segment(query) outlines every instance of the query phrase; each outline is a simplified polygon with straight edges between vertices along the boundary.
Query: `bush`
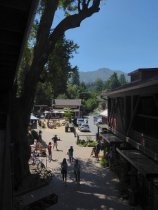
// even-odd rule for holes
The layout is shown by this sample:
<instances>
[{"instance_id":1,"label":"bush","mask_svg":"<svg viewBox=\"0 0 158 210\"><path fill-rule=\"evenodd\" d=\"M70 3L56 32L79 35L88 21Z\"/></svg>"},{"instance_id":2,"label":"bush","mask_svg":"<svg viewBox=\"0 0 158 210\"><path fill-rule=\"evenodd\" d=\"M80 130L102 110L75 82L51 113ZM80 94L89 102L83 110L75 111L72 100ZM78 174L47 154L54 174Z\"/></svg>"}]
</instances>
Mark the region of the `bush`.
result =
<instances>
[{"instance_id":1,"label":"bush","mask_svg":"<svg viewBox=\"0 0 158 210\"><path fill-rule=\"evenodd\" d=\"M84 147L95 147L97 143L96 141L92 140L80 140L79 138L78 144Z\"/></svg>"},{"instance_id":2,"label":"bush","mask_svg":"<svg viewBox=\"0 0 158 210\"><path fill-rule=\"evenodd\" d=\"M101 166L103 167L107 167L108 165L108 160L104 157L102 157L100 161Z\"/></svg>"},{"instance_id":3,"label":"bush","mask_svg":"<svg viewBox=\"0 0 158 210\"><path fill-rule=\"evenodd\" d=\"M97 145L96 141L91 141L93 140L89 141L88 140L87 145L89 147L95 147Z\"/></svg>"},{"instance_id":4,"label":"bush","mask_svg":"<svg viewBox=\"0 0 158 210\"><path fill-rule=\"evenodd\" d=\"M77 144L81 146L85 146L86 142L85 140L81 140L79 139L77 143Z\"/></svg>"}]
</instances>

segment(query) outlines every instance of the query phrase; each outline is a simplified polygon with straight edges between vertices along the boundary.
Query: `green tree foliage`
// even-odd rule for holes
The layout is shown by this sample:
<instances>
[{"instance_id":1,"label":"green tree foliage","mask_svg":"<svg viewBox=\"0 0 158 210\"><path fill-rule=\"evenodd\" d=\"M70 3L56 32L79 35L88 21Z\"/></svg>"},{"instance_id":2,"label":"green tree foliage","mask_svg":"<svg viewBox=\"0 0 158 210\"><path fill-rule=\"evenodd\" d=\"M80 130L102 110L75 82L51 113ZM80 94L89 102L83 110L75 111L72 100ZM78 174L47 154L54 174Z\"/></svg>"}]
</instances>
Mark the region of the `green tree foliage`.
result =
<instances>
[{"instance_id":1,"label":"green tree foliage","mask_svg":"<svg viewBox=\"0 0 158 210\"><path fill-rule=\"evenodd\" d=\"M77 67L74 67L70 73L70 83L74 85L78 85L79 87L80 83L79 72Z\"/></svg>"},{"instance_id":2,"label":"green tree foliage","mask_svg":"<svg viewBox=\"0 0 158 210\"><path fill-rule=\"evenodd\" d=\"M78 47L78 46L71 41L70 40L66 40L64 36L62 36L58 41L53 52L49 55L48 61L46 66L47 74L47 81L48 81L52 84L52 88L53 98L55 98L60 94L64 94L67 87L67 82L70 76L70 72L76 71L76 69L72 68L69 62L69 61L72 56L73 52L75 52Z\"/></svg>"},{"instance_id":3,"label":"green tree foliage","mask_svg":"<svg viewBox=\"0 0 158 210\"><path fill-rule=\"evenodd\" d=\"M67 82L69 78L71 73L77 74L77 69L75 68L71 68L71 66L68 60L72 57L72 53L75 52L78 47L78 46L71 41L70 40L66 40L64 36L62 36L57 43L54 50L50 55L48 59L48 61L44 67L44 69L40 76L40 81L38 84L34 103L37 104L42 104L51 105L52 98L56 98L59 96L57 95L65 94L65 91L67 87Z\"/></svg>"},{"instance_id":4,"label":"green tree foliage","mask_svg":"<svg viewBox=\"0 0 158 210\"><path fill-rule=\"evenodd\" d=\"M59 94L57 98L60 99L67 99L67 95L65 93L63 94Z\"/></svg>"},{"instance_id":5,"label":"green tree foliage","mask_svg":"<svg viewBox=\"0 0 158 210\"><path fill-rule=\"evenodd\" d=\"M79 86L79 93L86 92L87 90L86 84L83 82L81 82Z\"/></svg>"},{"instance_id":6,"label":"green tree foliage","mask_svg":"<svg viewBox=\"0 0 158 210\"><path fill-rule=\"evenodd\" d=\"M78 92L79 90L79 98L86 100L91 97L91 95L88 90L86 85L83 81L81 84L80 82L79 88Z\"/></svg>"},{"instance_id":7,"label":"green tree foliage","mask_svg":"<svg viewBox=\"0 0 158 210\"><path fill-rule=\"evenodd\" d=\"M111 76L107 81L106 84L106 88L109 89L114 89L120 86L120 84L117 73L114 72Z\"/></svg>"},{"instance_id":8,"label":"green tree foliage","mask_svg":"<svg viewBox=\"0 0 158 210\"><path fill-rule=\"evenodd\" d=\"M67 121L71 122L72 117L74 116L74 112L69 108L68 108L64 110L64 117L65 117Z\"/></svg>"},{"instance_id":9,"label":"green tree foliage","mask_svg":"<svg viewBox=\"0 0 158 210\"><path fill-rule=\"evenodd\" d=\"M70 100L71 99L79 98L79 86L74 84L69 83L67 86L67 96Z\"/></svg>"},{"instance_id":10,"label":"green tree foliage","mask_svg":"<svg viewBox=\"0 0 158 210\"><path fill-rule=\"evenodd\" d=\"M121 85L123 85L127 83L126 79L124 74L121 74L119 77L119 81Z\"/></svg>"},{"instance_id":11,"label":"green tree foliage","mask_svg":"<svg viewBox=\"0 0 158 210\"><path fill-rule=\"evenodd\" d=\"M97 109L98 103L96 99L96 96L92 97L91 95L91 97L84 101L84 108L86 112L87 113L89 113L92 112L96 107Z\"/></svg>"},{"instance_id":12,"label":"green tree foliage","mask_svg":"<svg viewBox=\"0 0 158 210\"><path fill-rule=\"evenodd\" d=\"M91 96L90 92L86 91L84 92L82 92L79 94L79 98L86 100L90 98L91 98Z\"/></svg>"},{"instance_id":13,"label":"green tree foliage","mask_svg":"<svg viewBox=\"0 0 158 210\"><path fill-rule=\"evenodd\" d=\"M95 82L95 86L96 92L101 92L104 88L104 84L103 80L99 79L98 78Z\"/></svg>"},{"instance_id":14,"label":"green tree foliage","mask_svg":"<svg viewBox=\"0 0 158 210\"><path fill-rule=\"evenodd\" d=\"M42 104L46 105L51 106L52 102L52 86L50 82L43 82L45 83L39 82L39 84L38 84L36 93L35 98L35 104Z\"/></svg>"}]
</instances>

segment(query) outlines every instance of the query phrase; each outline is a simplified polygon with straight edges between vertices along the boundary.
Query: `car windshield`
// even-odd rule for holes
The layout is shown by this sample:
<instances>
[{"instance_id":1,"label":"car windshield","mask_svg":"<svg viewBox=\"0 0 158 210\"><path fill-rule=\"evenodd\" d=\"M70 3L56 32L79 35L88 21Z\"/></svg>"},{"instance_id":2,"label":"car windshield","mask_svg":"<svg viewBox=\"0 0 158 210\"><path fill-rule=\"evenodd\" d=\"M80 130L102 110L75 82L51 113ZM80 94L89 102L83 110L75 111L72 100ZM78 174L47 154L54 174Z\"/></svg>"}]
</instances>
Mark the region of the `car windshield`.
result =
<instances>
[{"instance_id":1,"label":"car windshield","mask_svg":"<svg viewBox=\"0 0 158 210\"><path fill-rule=\"evenodd\" d=\"M80 118L81 119L77 119L77 124L79 124L84 123L84 119Z\"/></svg>"},{"instance_id":2,"label":"car windshield","mask_svg":"<svg viewBox=\"0 0 158 210\"><path fill-rule=\"evenodd\" d=\"M81 127L89 127L88 124L81 124Z\"/></svg>"}]
</instances>

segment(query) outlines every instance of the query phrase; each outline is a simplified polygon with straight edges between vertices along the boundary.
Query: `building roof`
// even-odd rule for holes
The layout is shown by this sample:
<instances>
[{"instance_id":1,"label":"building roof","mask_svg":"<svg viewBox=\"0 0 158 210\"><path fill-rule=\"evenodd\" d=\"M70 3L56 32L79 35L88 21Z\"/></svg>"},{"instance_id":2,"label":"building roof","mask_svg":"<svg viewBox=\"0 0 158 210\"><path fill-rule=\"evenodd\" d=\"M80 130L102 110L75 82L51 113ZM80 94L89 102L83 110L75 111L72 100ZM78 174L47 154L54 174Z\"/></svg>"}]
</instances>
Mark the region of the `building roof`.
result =
<instances>
[{"instance_id":1,"label":"building roof","mask_svg":"<svg viewBox=\"0 0 158 210\"><path fill-rule=\"evenodd\" d=\"M152 72L150 71L154 72L158 72L158 68L138 68L140 69L136 69L136 70L129 73L128 72L128 76L130 76L136 73L141 72Z\"/></svg>"},{"instance_id":2,"label":"building roof","mask_svg":"<svg viewBox=\"0 0 158 210\"><path fill-rule=\"evenodd\" d=\"M139 91L146 93L149 91L149 87L153 87L155 91L157 91L158 83L158 77L153 77L155 78L150 78L149 80L141 81L139 81L128 83L117 88L112 90L104 91L102 93L102 97L107 97L112 96L110 97L114 96L115 98L115 96L128 95L129 91L131 92L135 92L135 93Z\"/></svg>"},{"instance_id":3,"label":"building roof","mask_svg":"<svg viewBox=\"0 0 158 210\"><path fill-rule=\"evenodd\" d=\"M81 99L55 99L54 105L57 106L81 106Z\"/></svg>"}]
</instances>

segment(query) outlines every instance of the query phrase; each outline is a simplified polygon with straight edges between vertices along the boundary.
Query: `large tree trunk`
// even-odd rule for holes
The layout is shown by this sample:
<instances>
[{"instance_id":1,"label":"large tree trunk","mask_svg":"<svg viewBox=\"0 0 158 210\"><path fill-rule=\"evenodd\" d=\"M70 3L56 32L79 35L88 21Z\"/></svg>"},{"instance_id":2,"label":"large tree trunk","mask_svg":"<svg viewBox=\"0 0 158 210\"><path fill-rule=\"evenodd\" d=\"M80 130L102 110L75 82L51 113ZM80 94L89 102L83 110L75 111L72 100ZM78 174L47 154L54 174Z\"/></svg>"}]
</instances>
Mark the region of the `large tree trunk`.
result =
<instances>
[{"instance_id":1,"label":"large tree trunk","mask_svg":"<svg viewBox=\"0 0 158 210\"><path fill-rule=\"evenodd\" d=\"M39 28L37 34L37 42L36 46L34 50L34 54L32 64L28 70L25 78L23 92L20 98L16 98L16 83L13 92L11 95L10 106L10 119L11 136L14 147L13 154L14 181L14 189L18 189L21 185L24 179L30 174L29 169L28 161L30 157L30 147L28 141L27 135L30 116L33 107L33 103L37 85L39 80L41 71L42 71L43 67L46 62L49 54L45 52L48 47L48 39L53 18L58 5L58 0L50 0L46 2L44 12L41 20Z\"/></svg>"},{"instance_id":2,"label":"large tree trunk","mask_svg":"<svg viewBox=\"0 0 158 210\"><path fill-rule=\"evenodd\" d=\"M29 117L28 118L29 113L26 113L25 114L23 105L19 100L15 99L13 100L11 100L11 105L10 120L11 136L11 140L13 144L13 155L12 159L14 176L13 184L14 182L14 189L17 190L18 188L22 183L24 179L25 178L30 174L29 169L28 161L30 157L30 147L28 143L27 134L28 121Z\"/></svg>"}]
</instances>

